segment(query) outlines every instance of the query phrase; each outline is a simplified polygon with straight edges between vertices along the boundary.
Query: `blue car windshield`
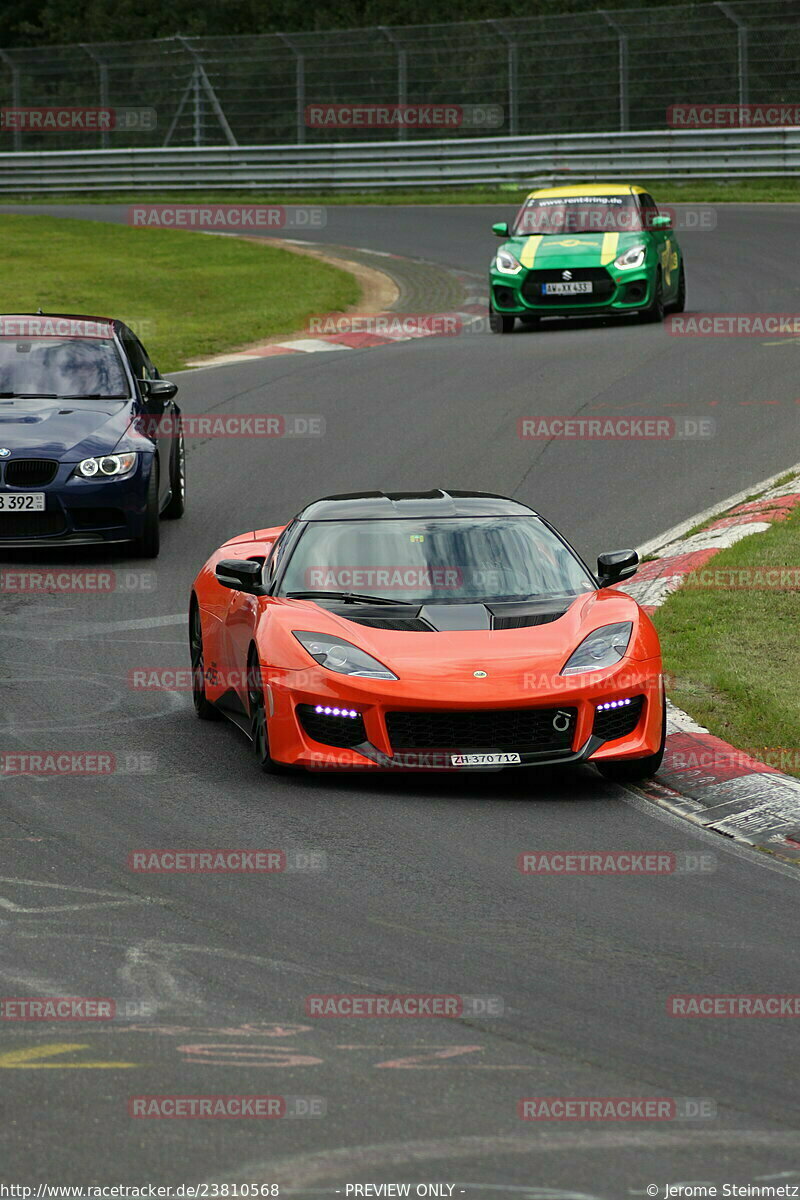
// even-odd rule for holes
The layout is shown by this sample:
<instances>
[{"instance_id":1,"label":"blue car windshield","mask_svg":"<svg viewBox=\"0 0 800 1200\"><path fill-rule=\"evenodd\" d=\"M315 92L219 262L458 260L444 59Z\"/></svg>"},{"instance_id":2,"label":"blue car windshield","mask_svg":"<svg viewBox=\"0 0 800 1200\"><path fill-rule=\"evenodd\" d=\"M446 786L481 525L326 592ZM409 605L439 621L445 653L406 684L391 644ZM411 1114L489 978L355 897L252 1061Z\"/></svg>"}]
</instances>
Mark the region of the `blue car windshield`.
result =
<instances>
[{"instance_id":1,"label":"blue car windshield","mask_svg":"<svg viewBox=\"0 0 800 1200\"><path fill-rule=\"evenodd\" d=\"M42 337L25 338L3 335L0 339L0 394L8 396L33 396L52 395L61 398L93 397L125 399L130 393L120 356L114 341L108 338Z\"/></svg>"},{"instance_id":2,"label":"blue car windshield","mask_svg":"<svg viewBox=\"0 0 800 1200\"><path fill-rule=\"evenodd\" d=\"M588 192L581 196L557 197L543 197L528 200L518 214L514 228L515 235L551 235L593 233L616 233L639 231L644 227L638 205L633 195L607 196L594 196Z\"/></svg>"},{"instance_id":3,"label":"blue car windshield","mask_svg":"<svg viewBox=\"0 0 800 1200\"><path fill-rule=\"evenodd\" d=\"M593 590L597 586L582 563L538 517L490 517L471 518L392 519L309 522L295 547L281 580L280 593L305 592L351 592L410 602L435 602L522 601L560 596L573 596Z\"/></svg>"}]
</instances>

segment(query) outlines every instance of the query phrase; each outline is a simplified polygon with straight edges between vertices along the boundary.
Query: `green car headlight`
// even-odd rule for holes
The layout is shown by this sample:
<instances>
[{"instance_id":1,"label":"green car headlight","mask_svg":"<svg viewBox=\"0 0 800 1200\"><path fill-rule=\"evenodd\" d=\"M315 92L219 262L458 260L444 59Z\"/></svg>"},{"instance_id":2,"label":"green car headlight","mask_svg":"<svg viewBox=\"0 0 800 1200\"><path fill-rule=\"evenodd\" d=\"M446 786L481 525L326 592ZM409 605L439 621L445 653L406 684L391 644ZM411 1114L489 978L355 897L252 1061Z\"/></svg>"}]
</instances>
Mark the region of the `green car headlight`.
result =
<instances>
[{"instance_id":1,"label":"green car headlight","mask_svg":"<svg viewBox=\"0 0 800 1200\"><path fill-rule=\"evenodd\" d=\"M631 247L616 258L614 265L617 269L623 270L640 268L643 264L645 259L647 248L644 244L638 244Z\"/></svg>"},{"instance_id":2,"label":"green car headlight","mask_svg":"<svg viewBox=\"0 0 800 1200\"><path fill-rule=\"evenodd\" d=\"M497 253L494 262L494 267L499 273L511 275L516 275L522 270L522 266L515 256L506 249L500 249Z\"/></svg>"}]
</instances>

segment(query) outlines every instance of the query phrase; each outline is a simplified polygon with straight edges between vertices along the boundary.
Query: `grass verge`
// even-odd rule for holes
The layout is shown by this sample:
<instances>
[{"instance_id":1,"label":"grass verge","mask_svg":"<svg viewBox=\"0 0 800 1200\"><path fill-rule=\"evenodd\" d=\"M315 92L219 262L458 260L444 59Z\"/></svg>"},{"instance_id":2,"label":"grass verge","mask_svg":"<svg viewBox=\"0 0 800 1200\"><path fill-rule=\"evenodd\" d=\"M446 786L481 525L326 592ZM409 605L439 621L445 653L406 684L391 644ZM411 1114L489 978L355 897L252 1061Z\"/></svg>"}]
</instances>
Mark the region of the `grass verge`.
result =
<instances>
[{"instance_id":1,"label":"grass verge","mask_svg":"<svg viewBox=\"0 0 800 1200\"><path fill-rule=\"evenodd\" d=\"M800 778L800 636L800 591L759 585L757 574L738 576L738 582L749 581L752 586L724 587L697 587L687 582L657 612L654 619L661 638L666 672L673 677L668 692L673 701L713 733L749 754ZM747 537L713 557L706 566L720 579L716 572L756 572L777 567L792 568L795 590L800 569L800 508L788 520L776 523L767 531Z\"/></svg>"},{"instance_id":2,"label":"grass verge","mask_svg":"<svg viewBox=\"0 0 800 1200\"><path fill-rule=\"evenodd\" d=\"M154 193L63 193L57 196L48 194L0 195L0 204L58 204L79 202L85 204L136 204L169 202L194 203L305 204L329 206L350 205L431 205L464 204L505 205L519 203L531 190L544 185L534 180L528 183L468 187L399 189L391 188L360 192L253 191L189 192L177 190ZM657 200L665 203L766 202L800 202L800 180L791 176L738 181L712 180L692 180L684 182L635 179L631 181L646 187ZM587 182L576 176L560 180L565 186Z\"/></svg>"},{"instance_id":3,"label":"grass verge","mask_svg":"<svg viewBox=\"0 0 800 1200\"><path fill-rule=\"evenodd\" d=\"M358 301L361 289L352 275L313 258L239 239L35 216L0 215L0 311L21 312L38 310L119 317L136 329L161 372L180 369L188 360L225 351L264 338L302 329L311 314L344 310Z\"/></svg>"}]
</instances>

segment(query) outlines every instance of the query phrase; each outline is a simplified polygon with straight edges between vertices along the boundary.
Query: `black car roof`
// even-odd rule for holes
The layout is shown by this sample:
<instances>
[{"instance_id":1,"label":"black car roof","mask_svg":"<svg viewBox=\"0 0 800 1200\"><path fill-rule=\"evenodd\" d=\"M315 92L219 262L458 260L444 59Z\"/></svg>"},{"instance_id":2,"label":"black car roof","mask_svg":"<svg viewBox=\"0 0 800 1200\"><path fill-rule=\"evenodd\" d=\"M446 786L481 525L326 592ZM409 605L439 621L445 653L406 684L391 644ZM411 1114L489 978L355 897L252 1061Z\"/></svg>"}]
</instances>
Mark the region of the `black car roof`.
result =
<instances>
[{"instance_id":1,"label":"black car roof","mask_svg":"<svg viewBox=\"0 0 800 1200\"><path fill-rule=\"evenodd\" d=\"M47 317L64 318L72 320L91 321L113 325L117 328L124 324L119 319L111 317L94 315L43 311L35 312L12 312L0 313L0 319L7 317Z\"/></svg>"},{"instance_id":2,"label":"black car roof","mask_svg":"<svg viewBox=\"0 0 800 1200\"><path fill-rule=\"evenodd\" d=\"M529 507L517 501L495 494L472 491L448 491L436 489L426 492L403 492L389 493L378 491L335 495L322 498L306 506L296 517L301 521L331 521L406 517L411 519L434 517L530 516L535 515Z\"/></svg>"}]
</instances>

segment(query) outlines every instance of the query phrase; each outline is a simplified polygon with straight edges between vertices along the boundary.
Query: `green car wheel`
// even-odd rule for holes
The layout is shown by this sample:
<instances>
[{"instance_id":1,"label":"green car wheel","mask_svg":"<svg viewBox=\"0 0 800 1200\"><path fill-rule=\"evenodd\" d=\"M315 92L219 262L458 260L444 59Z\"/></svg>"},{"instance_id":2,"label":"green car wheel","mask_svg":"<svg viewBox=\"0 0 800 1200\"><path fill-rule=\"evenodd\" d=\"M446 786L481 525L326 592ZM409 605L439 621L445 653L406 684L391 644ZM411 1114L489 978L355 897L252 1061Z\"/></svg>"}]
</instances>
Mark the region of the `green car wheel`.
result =
<instances>
[{"instance_id":1,"label":"green car wheel","mask_svg":"<svg viewBox=\"0 0 800 1200\"><path fill-rule=\"evenodd\" d=\"M665 311L662 274L658 270L653 290L653 294L651 302L640 314L640 320L644 323L662 323L665 315Z\"/></svg>"},{"instance_id":2,"label":"green car wheel","mask_svg":"<svg viewBox=\"0 0 800 1200\"><path fill-rule=\"evenodd\" d=\"M489 315L490 329L492 333L499 334L509 334L513 332L515 323L515 317L501 314L490 308Z\"/></svg>"}]
</instances>

